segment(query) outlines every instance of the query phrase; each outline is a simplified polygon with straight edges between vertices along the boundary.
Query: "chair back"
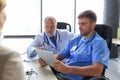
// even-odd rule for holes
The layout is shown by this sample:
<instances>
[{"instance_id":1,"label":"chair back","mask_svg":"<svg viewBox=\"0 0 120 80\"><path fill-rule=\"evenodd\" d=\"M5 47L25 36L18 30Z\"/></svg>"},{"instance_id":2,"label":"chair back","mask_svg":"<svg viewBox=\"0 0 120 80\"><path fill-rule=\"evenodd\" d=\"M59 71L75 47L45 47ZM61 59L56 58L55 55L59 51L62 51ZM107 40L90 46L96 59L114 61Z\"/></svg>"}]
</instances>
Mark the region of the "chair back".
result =
<instances>
[{"instance_id":1,"label":"chair back","mask_svg":"<svg viewBox=\"0 0 120 80\"><path fill-rule=\"evenodd\" d=\"M102 38L106 40L109 50L111 50L112 42L112 28L109 26L101 24L97 24L95 28L95 31L98 32L98 33ZM103 71L101 75L104 76L105 74L105 69L103 69Z\"/></svg>"},{"instance_id":2,"label":"chair back","mask_svg":"<svg viewBox=\"0 0 120 80\"><path fill-rule=\"evenodd\" d=\"M102 38L106 40L107 44L109 49L111 50L112 42L112 28L109 26L101 24L97 24L95 28L95 31L98 32L98 33Z\"/></svg>"},{"instance_id":3,"label":"chair back","mask_svg":"<svg viewBox=\"0 0 120 80\"><path fill-rule=\"evenodd\" d=\"M66 29L71 32L71 25L69 23L63 22L57 22L57 28L60 29Z\"/></svg>"}]
</instances>

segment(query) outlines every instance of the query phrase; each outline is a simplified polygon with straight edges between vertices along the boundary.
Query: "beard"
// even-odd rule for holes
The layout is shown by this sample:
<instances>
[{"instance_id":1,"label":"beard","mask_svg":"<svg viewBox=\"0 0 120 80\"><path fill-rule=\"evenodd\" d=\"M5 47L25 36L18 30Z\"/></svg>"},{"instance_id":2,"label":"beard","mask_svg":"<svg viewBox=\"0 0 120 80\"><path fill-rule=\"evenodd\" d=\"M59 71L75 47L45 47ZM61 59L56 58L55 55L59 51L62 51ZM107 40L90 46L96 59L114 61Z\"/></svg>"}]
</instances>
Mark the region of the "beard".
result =
<instances>
[{"instance_id":1,"label":"beard","mask_svg":"<svg viewBox=\"0 0 120 80\"><path fill-rule=\"evenodd\" d=\"M89 33L93 30L90 28L89 29L85 31L86 30L82 30L80 31L82 36L86 36L90 34Z\"/></svg>"},{"instance_id":2,"label":"beard","mask_svg":"<svg viewBox=\"0 0 120 80\"><path fill-rule=\"evenodd\" d=\"M54 34L46 34L50 37L54 36Z\"/></svg>"},{"instance_id":3,"label":"beard","mask_svg":"<svg viewBox=\"0 0 120 80\"><path fill-rule=\"evenodd\" d=\"M54 32L53 34L48 33L46 34L50 37L54 36Z\"/></svg>"},{"instance_id":4,"label":"beard","mask_svg":"<svg viewBox=\"0 0 120 80\"><path fill-rule=\"evenodd\" d=\"M48 37L50 37L54 36L54 32L46 32L45 30L45 34L46 33Z\"/></svg>"},{"instance_id":5,"label":"beard","mask_svg":"<svg viewBox=\"0 0 120 80\"><path fill-rule=\"evenodd\" d=\"M81 34L82 36L86 36L92 31L88 30L90 31L86 31Z\"/></svg>"}]
</instances>

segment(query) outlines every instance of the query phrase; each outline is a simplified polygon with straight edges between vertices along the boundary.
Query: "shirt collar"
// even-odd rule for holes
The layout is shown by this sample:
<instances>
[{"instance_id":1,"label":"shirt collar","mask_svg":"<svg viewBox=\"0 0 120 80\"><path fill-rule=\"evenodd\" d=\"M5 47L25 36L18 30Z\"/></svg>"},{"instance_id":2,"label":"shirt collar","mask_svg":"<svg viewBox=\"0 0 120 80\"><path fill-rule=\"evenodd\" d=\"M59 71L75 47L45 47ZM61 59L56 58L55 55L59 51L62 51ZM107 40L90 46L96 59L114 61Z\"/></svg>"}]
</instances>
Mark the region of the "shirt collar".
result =
<instances>
[{"instance_id":1,"label":"shirt collar","mask_svg":"<svg viewBox=\"0 0 120 80\"><path fill-rule=\"evenodd\" d=\"M89 38L85 39L83 35L81 39L80 42L84 42L85 43L93 40L93 39L95 35L95 31L94 34L92 34Z\"/></svg>"},{"instance_id":2,"label":"shirt collar","mask_svg":"<svg viewBox=\"0 0 120 80\"><path fill-rule=\"evenodd\" d=\"M55 29L53 37L54 36L56 36L57 32ZM53 36L49 36L45 33L47 32L44 32L46 36L46 37L50 38L48 37L52 37Z\"/></svg>"}]
</instances>

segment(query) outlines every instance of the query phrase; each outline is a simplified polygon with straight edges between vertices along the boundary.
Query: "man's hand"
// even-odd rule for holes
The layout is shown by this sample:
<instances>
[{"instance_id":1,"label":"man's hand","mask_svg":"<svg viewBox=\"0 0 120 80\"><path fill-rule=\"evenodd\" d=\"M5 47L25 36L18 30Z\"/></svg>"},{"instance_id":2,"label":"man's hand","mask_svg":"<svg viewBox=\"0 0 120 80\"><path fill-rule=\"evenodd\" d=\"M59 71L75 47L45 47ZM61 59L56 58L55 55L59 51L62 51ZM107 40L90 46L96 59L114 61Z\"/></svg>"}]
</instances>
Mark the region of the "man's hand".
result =
<instances>
[{"instance_id":1,"label":"man's hand","mask_svg":"<svg viewBox=\"0 0 120 80\"><path fill-rule=\"evenodd\" d=\"M39 64L43 67L47 65L44 61L44 59L43 61L40 57L38 60ZM44 50L44 46L42 46L38 48L41 50Z\"/></svg>"},{"instance_id":2,"label":"man's hand","mask_svg":"<svg viewBox=\"0 0 120 80\"><path fill-rule=\"evenodd\" d=\"M60 54L54 54L54 56L57 60L61 60L60 61L64 59Z\"/></svg>"},{"instance_id":3,"label":"man's hand","mask_svg":"<svg viewBox=\"0 0 120 80\"><path fill-rule=\"evenodd\" d=\"M39 49L44 50L44 46L40 46L42 47L39 47Z\"/></svg>"},{"instance_id":4,"label":"man's hand","mask_svg":"<svg viewBox=\"0 0 120 80\"><path fill-rule=\"evenodd\" d=\"M44 67L47 65L46 62L43 62L45 61L40 58L38 60L38 61L41 66Z\"/></svg>"},{"instance_id":5,"label":"man's hand","mask_svg":"<svg viewBox=\"0 0 120 80\"><path fill-rule=\"evenodd\" d=\"M66 73L68 73L69 68L70 67L66 65L62 62L58 60L55 60L54 62L54 66L52 67L54 67L56 71Z\"/></svg>"}]
</instances>

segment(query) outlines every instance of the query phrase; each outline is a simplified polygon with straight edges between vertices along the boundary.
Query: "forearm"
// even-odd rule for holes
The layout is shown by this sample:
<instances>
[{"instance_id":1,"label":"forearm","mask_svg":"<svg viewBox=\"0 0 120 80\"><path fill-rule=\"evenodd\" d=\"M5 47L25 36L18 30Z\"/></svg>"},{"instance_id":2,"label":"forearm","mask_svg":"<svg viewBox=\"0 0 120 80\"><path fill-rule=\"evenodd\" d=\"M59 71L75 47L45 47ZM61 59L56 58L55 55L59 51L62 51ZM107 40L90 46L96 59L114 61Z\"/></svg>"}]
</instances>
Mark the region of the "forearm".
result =
<instances>
[{"instance_id":1,"label":"forearm","mask_svg":"<svg viewBox=\"0 0 120 80\"><path fill-rule=\"evenodd\" d=\"M40 48L42 45L43 44L39 42L42 40L39 39L39 35L37 35L33 41L29 46L27 49L27 53L28 57L33 57L37 55L35 51L36 48Z\"/></svg>"},{"instance_id":2,"label":"forearm","mask_svg":"<svg viewBox=\"0 0 120 80\"><path fill-rule=\"evenodd\" d=\"M29 47L27 50L27 56L30 57L28 58L33 57L37 55L35 52L35 48L33 47Z\"/></svg>"},{"instance_id":3,"label":"forearm","mask_svg":"<svg viewBox=\"0 0 120 80\"><path fill-rule=\"evenodd\" d=\"M103 64L99 63L96 64L98 65L94 64L90 66L85 66L81 67L77 66L69 66L67 72L68 73L77 75L86 76L100 76L103 70Z\"/></svg>"}]
</instances>

